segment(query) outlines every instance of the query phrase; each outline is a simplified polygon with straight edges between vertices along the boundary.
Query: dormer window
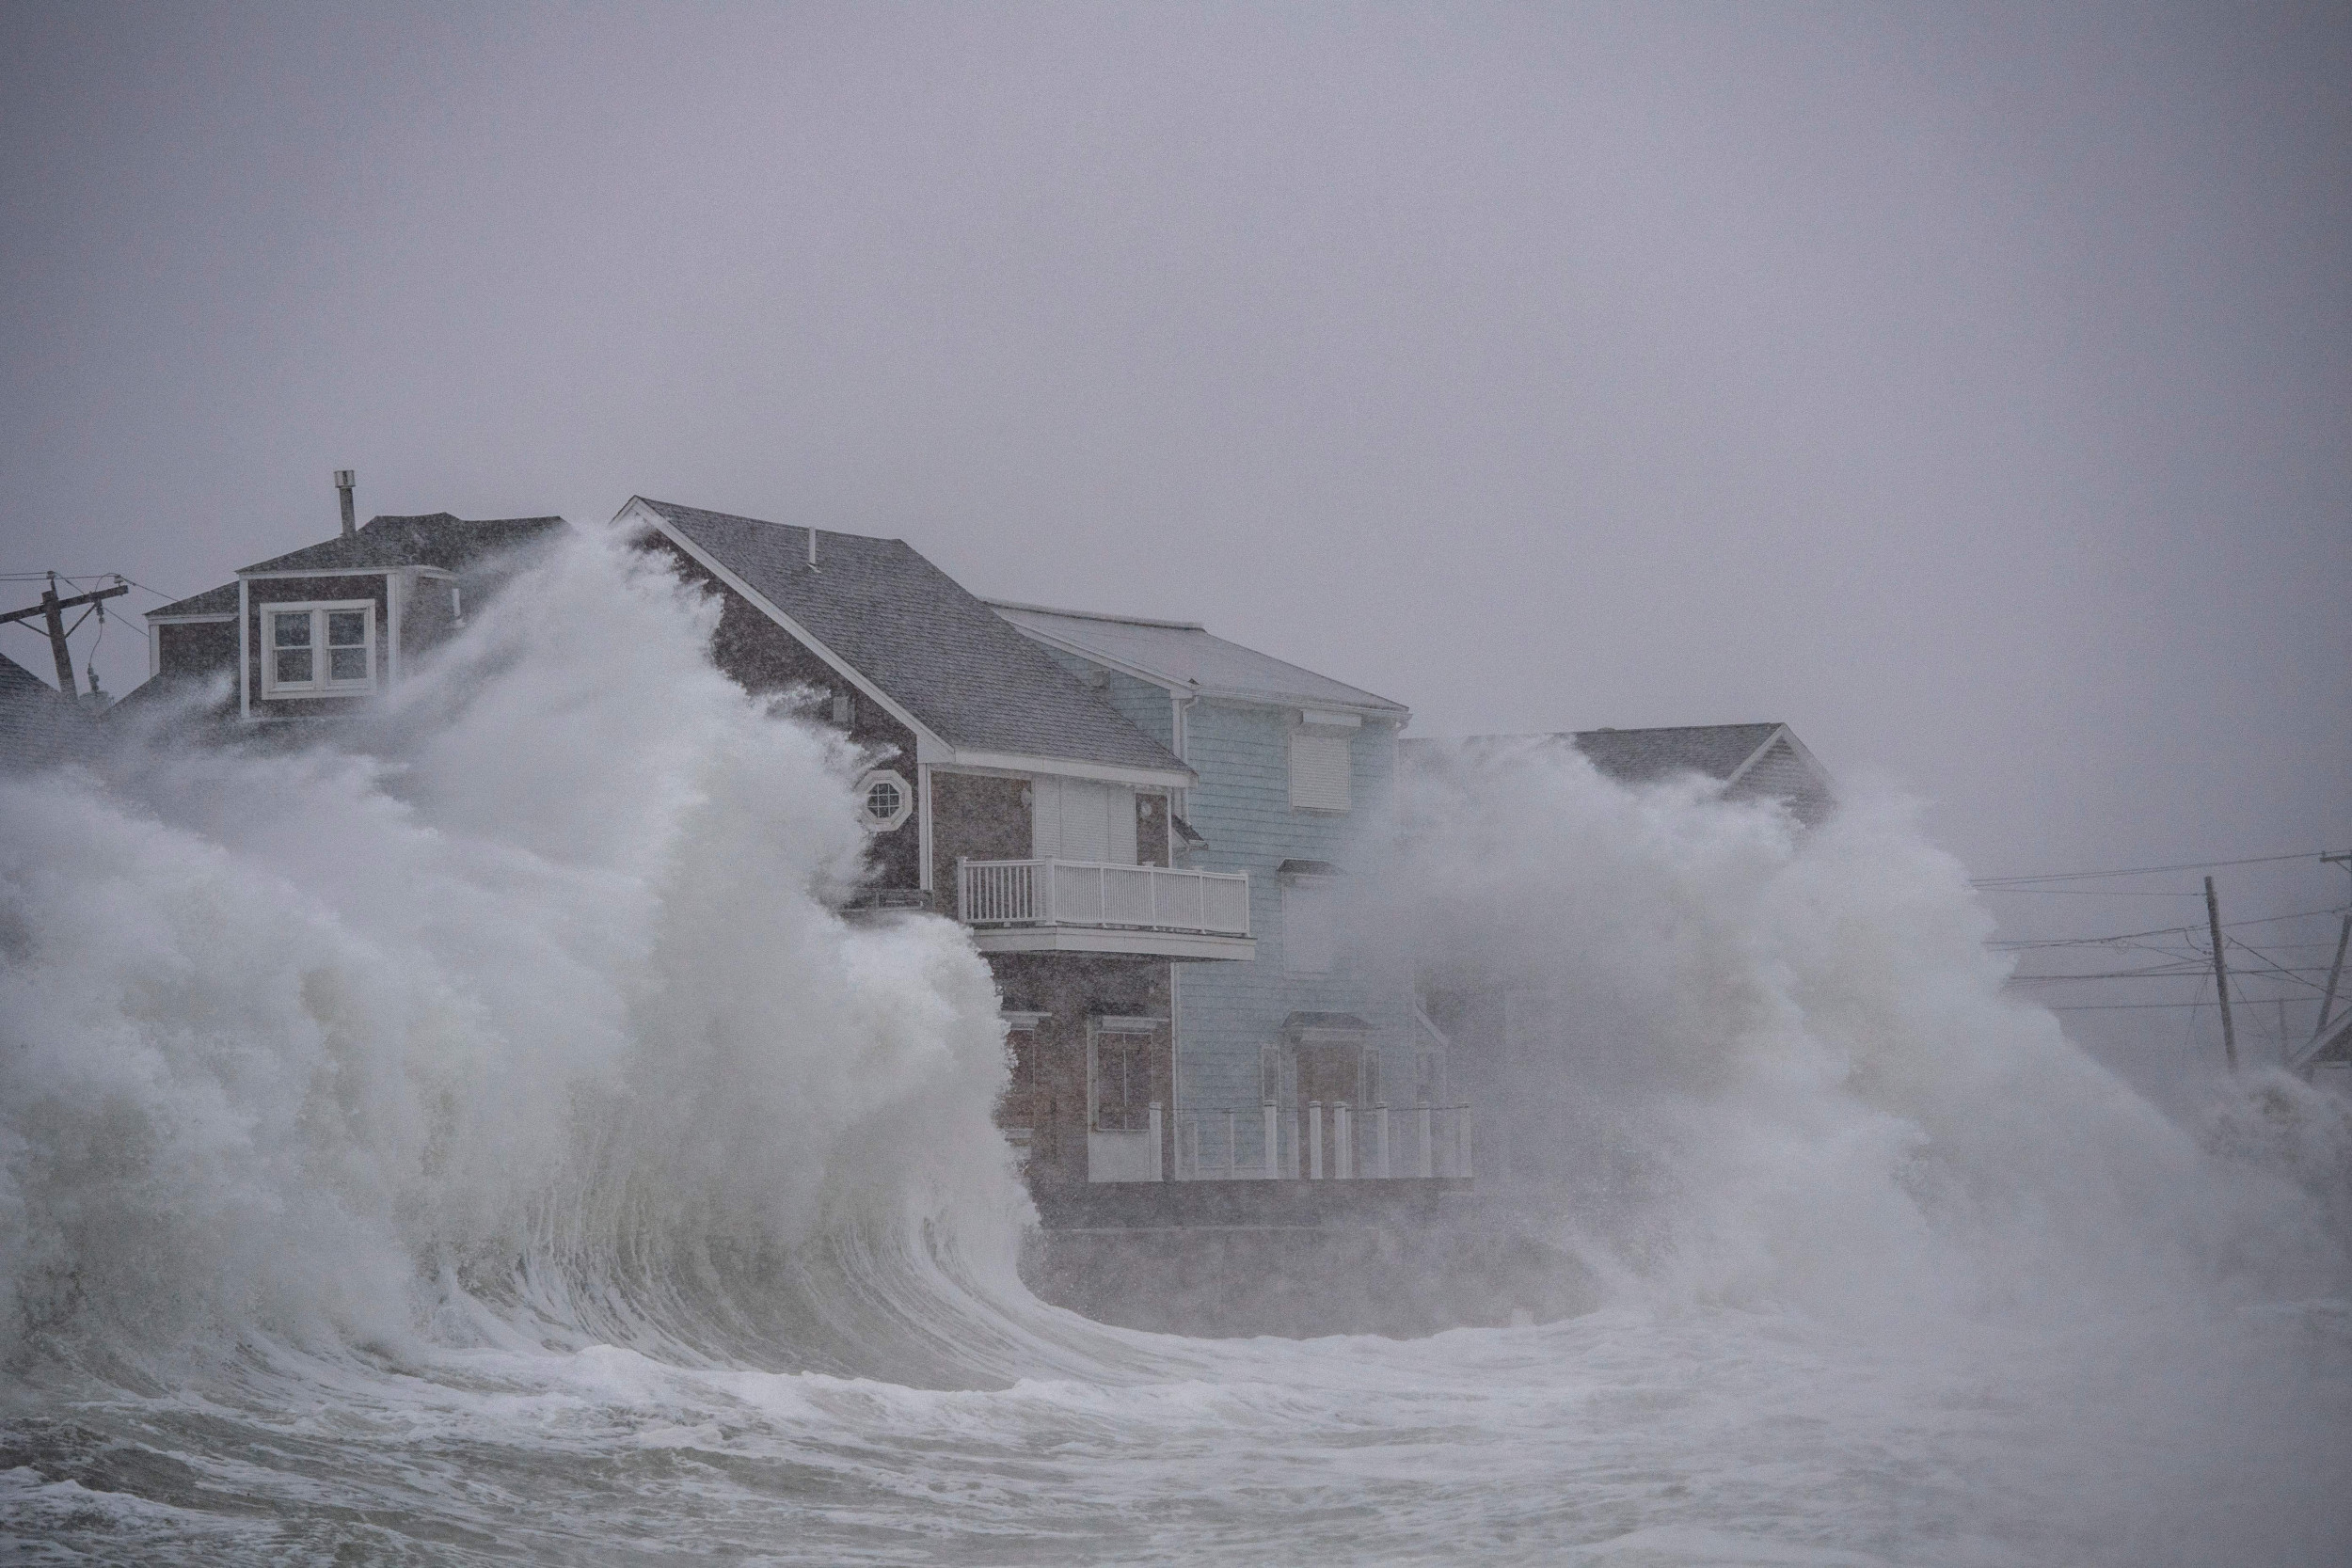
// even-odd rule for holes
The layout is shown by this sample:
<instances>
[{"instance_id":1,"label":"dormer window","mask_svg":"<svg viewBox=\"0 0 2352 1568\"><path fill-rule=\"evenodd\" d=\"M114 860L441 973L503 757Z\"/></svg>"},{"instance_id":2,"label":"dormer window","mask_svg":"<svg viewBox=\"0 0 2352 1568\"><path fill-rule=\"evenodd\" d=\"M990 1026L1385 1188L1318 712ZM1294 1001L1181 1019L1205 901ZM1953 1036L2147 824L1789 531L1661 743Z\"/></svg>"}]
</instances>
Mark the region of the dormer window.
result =
<instances>
[{"instance_id":1,"label":"dormer window","mask_svg":"<svg viewBox=\"0 0 2352 1568\"><path fill-rule=\"evenodd\" d=\"M873 832L888 832L902 825L913 810L914 795L903 777L893 770L875 770L866 775L859 784L859 814L861 825Z\"/></svg>"},{"instance_id":2,"label":"dormer window","mask_svg":"<svg viewBox=\"0 0 2352 1568\"><path fill-rule=\"evenodd\" d=\"M371 600L340 602L264 605L261 610L263 637L262 696L271 699L366 695L375 688L375 604Z\"/></svg>"}]
</instances>

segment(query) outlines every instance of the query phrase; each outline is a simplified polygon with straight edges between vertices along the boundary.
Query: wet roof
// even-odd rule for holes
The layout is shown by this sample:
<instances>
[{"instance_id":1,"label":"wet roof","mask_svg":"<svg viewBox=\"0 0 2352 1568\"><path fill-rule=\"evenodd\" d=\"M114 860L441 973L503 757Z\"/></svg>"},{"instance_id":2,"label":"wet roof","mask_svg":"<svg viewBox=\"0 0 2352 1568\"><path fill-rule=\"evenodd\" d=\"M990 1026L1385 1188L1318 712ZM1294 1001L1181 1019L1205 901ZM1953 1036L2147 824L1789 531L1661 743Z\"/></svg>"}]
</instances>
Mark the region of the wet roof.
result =
<instances>
[{"instance_id":1,"label":"wet roof","mask_svg":"<svg viewBox=\"0 0 2352 1568\"><path fill-rule=\"evenodd\" d=\"M961 750L1085 762L1191 776L1173 752L1129 723L1106 701L902 540L818 531L818 566L808 565L809 529L638 498L695 548L731 572L942 738Z\"/></svg>"},{"instance_id":2,"label":"wet roof","mask_svg":"<svg viewBox=\"0 0 2352 1568\"><path fill-rule=\"evenodd\" d=\"M240 575L358 568L427 565L455 571L485 556L553 534L567 525L561 516L469 520L443 513L414 515L378 515L349 536L338 536L240 569Z\"/></svg>"},{"instance_id":3,"label":"wet roof","mask_svg":"<svg viewBox=\"0 0 2352 1568\"><path fill-rule=\"evenodd\" d=\"M1169 685L1204 695L1273 703L1372 710L1404 719L1409 711L1404 705L1217 637L1198 624L1118 616L991 600L991 607L1009 623L1042 639L1147 674Z\"/></svg>"},{"instance_id":4,"label":"wet roof","mask_svg":"<svg viewBox=\"0 0 2352 1568\"><path fill-rule=\"evenodd\" d=\"M233 581L167 604L145 612L148 619L214 615L234 617L238 604L238 584Z\"/></svg>"},{"instance_id":5,"label":"wet roof","mask_svg":"<svg viewBox=\"0 0 2352 1568\"><path fill-rule=\"evenodd\" d=\"M1785 726L1775 722L1634 729L1602 729L1574 733L1573 743L1601 773L1626 783L1645 783L1690 770L1716 780L1728 780Z\"/></svg>"}]
</instances>

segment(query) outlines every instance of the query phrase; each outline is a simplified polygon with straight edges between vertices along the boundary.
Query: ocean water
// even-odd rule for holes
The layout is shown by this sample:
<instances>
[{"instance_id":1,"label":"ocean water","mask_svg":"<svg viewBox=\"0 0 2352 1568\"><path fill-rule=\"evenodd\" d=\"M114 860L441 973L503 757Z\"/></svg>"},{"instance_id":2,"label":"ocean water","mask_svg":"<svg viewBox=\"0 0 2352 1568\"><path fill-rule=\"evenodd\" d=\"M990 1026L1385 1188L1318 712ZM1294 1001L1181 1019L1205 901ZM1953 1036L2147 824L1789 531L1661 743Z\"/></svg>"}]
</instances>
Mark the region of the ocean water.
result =
<instances>
[{"instance_id":1,"label":"ocean water","mask_svg":"<svg viewBox=\"0 0 2352 1568\"><path fill-rule=\"evenodd\" d=\"M2277 1076L2219 1087L2201 1119L2169 1120L2071 1047L2049 1014L2004 997L1983 912L1899 799L1860 798L1819 834L1670 788L1628 793L1557 757L1498 754L1416 797L1412 859L1376 895L1420 943L1502 958L1574 1006L1553 1063L1564 1127L1606 1132L1610 1182L1527 1195L1522 1220L1601 1281L1603 1305L1567 1322L1403 1339L1211 1340L1129 1334L1040 1304L1014 1270L1028 1208L988 1114L1006 1069L987 970L944 921L856 927L829 913L859 872L849 753L708 668L709 610L593 536L540 565L360 735L230 753L190 751L156 730L95 768L0 784L0 1561L468 1563L1324 1561L1860 1564L2340 1563L2352 1559L2352 1129L2340 1103Z\"/></svg>"}]
</instances>

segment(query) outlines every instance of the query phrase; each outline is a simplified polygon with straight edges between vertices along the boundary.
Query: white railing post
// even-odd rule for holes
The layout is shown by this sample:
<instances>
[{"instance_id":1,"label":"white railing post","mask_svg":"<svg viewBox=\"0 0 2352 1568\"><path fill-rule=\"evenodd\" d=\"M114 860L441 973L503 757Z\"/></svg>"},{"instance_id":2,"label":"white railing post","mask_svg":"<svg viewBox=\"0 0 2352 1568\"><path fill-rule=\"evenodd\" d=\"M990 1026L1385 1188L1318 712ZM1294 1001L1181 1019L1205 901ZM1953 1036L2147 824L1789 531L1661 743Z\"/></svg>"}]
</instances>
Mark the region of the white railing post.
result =
<instances>
[{"instance_id":1,"label":"white railing post","mask_svg":"<svg viewBox=\"0 0 2352 1568\"><path fill-rule=\"evenodd\" d=\"M1354 1179L1353 1115L1351 1106L1343 1101L1333 1106L1333 1124L1335 1178L1342 1180Z\"/></svg>"},{"instance_id":2,"label":"white railing post","mask_svg":"<svg viewBox=\"0 0 2352 1568\"><path fill-rule=\"evenodd\" d=\"M1263 1103L1264 1179L1271 1180L1279 1179L1280 1172L1279 1163L1279 1113L1277 1104L1270 1101Z\"/></svg>"},{"instance_id":3,"label":"white railing post","mask_svg":"<svg viewBox=\"0 0 2352 1568\"><path fill-rule=\"evenodd\" d=\"M1391 1127L1390 1107L1383 1102L1375 1110L1375 1175L1382 1180L1391 1177Z\"/></svg>"},{"instance_id":4,"label":"white railing post","mask_svg":"<svg viewBox=\"0 0 2352 1568\"><path fill-rule=\"evenodd\" d=\"M1322 1180L1324 1176L1323 1132L1323 1107L1319 1101L1310 1101L1308 1108L1310 1137L1307 1163L1309 1180Z\"/></svg>"},{"instance_id":5,"label":"white railing post","mask_svg":"<svg viewBox=\"0 0 2352 1568\"><path fill-rule=\"evenodd\" d=\"M1424 1179L1434 1178L1436 1171L1434 1133L1434 1114L1432 1105L1424 1103L1418 1107L1419 1137L1419 1175Z\"/></svg>"},{"instance_id":6,"label":"white railing post","mask_svg":"<svg viewBox=\"0 0 2352 1568\"><path fill-rule=\"evenodd\" d=\"M1154 1101L1149 1104L1148 1122L1151 1153L1150 1162L1152 1173L1148 1180L1157 1181L1166 1180L1165 1158L1162 1142L1163 1132L1163 1116L1161 1102Z\"/></svg>"},{"instance_id":7,"label":"white railing post","mask_svg":"<svg viewBox=\"0 0 2352 1568\"><path fill-rule=\"evenodd\" d=\"M1225 1167L1226 1179L1230 1180L1237 1178L1237 1156L1236 1142L1237 1121L1235 1113L1229 1109L1226 1114Z\"/></svg>"},{"instance_id":8,"label":"white railing post","mask_svg":"<svg viewBox=\"0 0 2352 1568\"><path fill-rule=\"evenodd\" d=\"M1200 1117L1197 1112L1189 1117L1190 1144L1188 1158L1188 1175L1191 1180L1199 1180L1200 1176Z\"/></svg>"},{"instance_id":9,"label":"white railing post","mask_svg":"<svg viewBox=\"0 0 2352 1568\"><path fill-rule=\"evenodd\" d=\"M1469 1179L1471 1175L1470 1109L1468 1104L1454 1106L1454 1173L1457 1179Z\"/></svg>"}]
</instances>

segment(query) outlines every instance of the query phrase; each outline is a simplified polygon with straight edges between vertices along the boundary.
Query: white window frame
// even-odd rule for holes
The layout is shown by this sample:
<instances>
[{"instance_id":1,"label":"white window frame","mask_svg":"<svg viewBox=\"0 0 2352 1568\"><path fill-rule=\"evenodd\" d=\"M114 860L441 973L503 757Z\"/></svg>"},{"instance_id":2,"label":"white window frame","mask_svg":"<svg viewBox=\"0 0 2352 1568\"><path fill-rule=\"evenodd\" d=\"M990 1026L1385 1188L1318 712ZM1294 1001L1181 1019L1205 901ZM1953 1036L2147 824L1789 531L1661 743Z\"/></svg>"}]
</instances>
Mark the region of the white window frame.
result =
<instances>
[{"instance_id":1,"label":"white window frame","mask_svg":"<svg viewBox=\"0 0 2352 1568\"><path fill-rule=\"evenodd\" d=\"M1152 1057L1158 1046L1158 1033L1168 1021L1156 1018L1099 1015L1089 1020L1087 1126L1090 1134L1098 1136L1139 1135L1150 1132L1150 1106L1164 1102L1155 1081L1149 1083L1140 1112L1130 1101L1129 1119L1140 1116L1144 1121L1138 1126L1109 1128L1102 1124L1103 1065L1102 1054L1105 1041L1117 1041L1120 1049L1140 1051L1147 1080L1153 1078Z\"/></svg>"},{"instance_id":2,"label":"white window frame","mask_svg":"<svg viewBox=\"0 0 2352 1568\"><path fill-rule=\"evenodd\" d=\"M858 821L868 832L878 833L894 831L904 823L914 809L914 792L903 776L893 769L876 769L868 772L859 781L856 791L856 810ZM898 791L898 809L887 819L875 817L868 810L866 804L869 794L877 784L888 784Z\"/></svg>"},{"instance_id":3,"label":"white window frame","mask_svg":"<svg viewBox=\"0 0 2352 1568\"><path fill-rule=\"evenodd\" d=\"M262 601L255 607L261 624L262 697L270 701L367 696L377 689L378 618L376 602L373 598L337 601ZM331 658L326 631L329 612L360 611L364 617L367 673L364 679L338 681L330 677ZM310 616L313 676L309 682L281 682L277 674L276 618L306 611Z\"/></svg>"}]
</instances>

